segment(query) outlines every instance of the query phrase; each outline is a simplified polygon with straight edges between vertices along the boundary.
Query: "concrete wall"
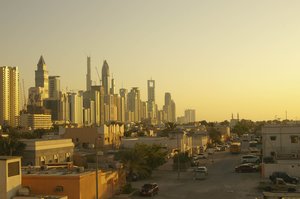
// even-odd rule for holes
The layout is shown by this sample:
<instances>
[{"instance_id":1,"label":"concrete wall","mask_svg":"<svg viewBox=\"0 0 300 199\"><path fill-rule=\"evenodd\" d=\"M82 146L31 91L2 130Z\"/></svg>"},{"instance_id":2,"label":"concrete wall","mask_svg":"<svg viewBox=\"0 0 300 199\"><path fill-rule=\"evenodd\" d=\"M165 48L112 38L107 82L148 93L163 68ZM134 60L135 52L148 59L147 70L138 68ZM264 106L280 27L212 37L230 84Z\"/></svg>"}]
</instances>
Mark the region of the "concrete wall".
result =
<instances>
[{"instance_id":1,"label":"concrete wall","mask_svg":"<svg viewBox=\"0 0 300 199\"><path fill-rule=\"evenodd\" d=\"M292 163L288 163L270 164L263 164L262 169L262 177L267 178L274 172L277 171L285 172L290 175L300 177L300 164L299 162L296 162Z\"/></svg>"}]
</instances>

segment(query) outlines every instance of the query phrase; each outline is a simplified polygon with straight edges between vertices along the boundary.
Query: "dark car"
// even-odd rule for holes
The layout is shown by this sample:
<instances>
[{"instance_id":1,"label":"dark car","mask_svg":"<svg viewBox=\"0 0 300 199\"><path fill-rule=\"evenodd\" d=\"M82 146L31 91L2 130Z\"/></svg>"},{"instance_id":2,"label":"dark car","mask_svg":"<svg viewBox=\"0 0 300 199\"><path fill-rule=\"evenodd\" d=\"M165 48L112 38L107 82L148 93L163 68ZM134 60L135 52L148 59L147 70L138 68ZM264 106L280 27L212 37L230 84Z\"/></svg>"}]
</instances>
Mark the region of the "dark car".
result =
<instances>
[{"instance_id":1,"label":"dark car","mask_svg":"<svg viewBox=\"0 0 300 199\"><path fill-rule=\"evenodd\" d=\"M258 165L257 165L250 163L244 163L246 164L242 164L235 167L235 171L239 173L255 172L259 170Z\"/></svg>"},{"instance_id":2,"label":"dark car","mask_svg":"<svg viewBox=\"0 0 300 199\"><path fill-rule=\"evenodd\" d=\"M158 194L159 189L157 184L155 183L147 183L149 184L144 184L141 189L140 194L144 196L152 196L156 194Z\"/></svg>"},{"instance_id":3,"label":"dark car","mask_svg":"<svg viewBox=\"0 0 300 199\"><path fill-rule=\"evenodd\" d=\"M276 178L282 178L285 182L289 183L296 184L299 182L299 179L296 177L289 176L287 173L283 172L273 172L271 176L268 178L274 183L276 182Z\"/></svg>"}]
</instances>

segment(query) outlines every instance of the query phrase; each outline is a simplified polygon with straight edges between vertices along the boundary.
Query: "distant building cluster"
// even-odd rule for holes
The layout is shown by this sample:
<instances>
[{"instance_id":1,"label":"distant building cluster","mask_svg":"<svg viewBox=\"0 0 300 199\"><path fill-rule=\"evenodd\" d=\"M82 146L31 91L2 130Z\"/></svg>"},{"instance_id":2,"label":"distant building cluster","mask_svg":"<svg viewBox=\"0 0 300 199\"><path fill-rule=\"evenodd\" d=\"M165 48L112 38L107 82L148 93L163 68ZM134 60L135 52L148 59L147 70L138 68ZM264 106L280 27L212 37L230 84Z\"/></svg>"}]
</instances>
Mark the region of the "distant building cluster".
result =
<instances>
[{"instance_id":1,"label":"distant building cluster","mask_svg":"<svg viewBox=\"0 0 300 199\"><path fill-rule=\"evenodd\" d=\"M130 89L120 88L118 93L115 84L115 80L111 75L109 65L105 59L102 66L101 76L97 70L99 84L93 82L91 78L91 57L87 57L86 89L78 91L69 90L61 91L60 76L56 75L49 75L46 63L42 55L38 62L35 72L35 86L28 89L28 96L25 96L24 85L20 90L19 74L18 67L10 67L6 66L0 67L1 75L0 88L0 125L19 126L28 129L50 129L53 123L60 124L67 124L78 127L85 126L99 126L112 121L116 121L125 123L138 122L145 122L152 125L161 124L167 122L177 122L176 113L176 105L169 92L165 93L164 104L160 110L156 102L156 96L155 91L156 85L153 79L147 81L148 92L148 98L146 102L141 99L141 91L137 86ZM195 110L186 110L184 118L177 118L180 123L195 122ZM24 105L19 103L22 96Z\"/></svg>"}]
</instances>

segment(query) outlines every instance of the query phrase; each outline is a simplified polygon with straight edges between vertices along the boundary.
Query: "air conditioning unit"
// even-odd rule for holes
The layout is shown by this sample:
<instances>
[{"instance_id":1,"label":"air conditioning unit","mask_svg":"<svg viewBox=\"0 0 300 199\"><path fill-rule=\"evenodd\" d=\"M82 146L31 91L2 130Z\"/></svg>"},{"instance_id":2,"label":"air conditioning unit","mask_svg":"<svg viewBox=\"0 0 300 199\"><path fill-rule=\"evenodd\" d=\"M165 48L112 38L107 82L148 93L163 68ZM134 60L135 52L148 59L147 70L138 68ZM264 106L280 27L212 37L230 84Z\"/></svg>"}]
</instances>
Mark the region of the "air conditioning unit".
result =
<instances>
[{"instance_id":1,"label":"air conditioning unit","mask_svg":"<svg viewBox=\"0 0 300 199\"><path fill-rule=\"evenodd\" d=\"M297 157L298 159L298 154L294 153L292 154L292 158L296 159Z\"/></svg>"},{"instance_id":2,"label":"air conditioning unit","mask_svg":"<svg viewBox=\"0 0 300 199\"><path fill-rule=\"evenodd\" d=\"M21 196L29 196L30 194L30 189L27 187L23 187L18 190L18 195Z\"/></svg>"}]
</instances>

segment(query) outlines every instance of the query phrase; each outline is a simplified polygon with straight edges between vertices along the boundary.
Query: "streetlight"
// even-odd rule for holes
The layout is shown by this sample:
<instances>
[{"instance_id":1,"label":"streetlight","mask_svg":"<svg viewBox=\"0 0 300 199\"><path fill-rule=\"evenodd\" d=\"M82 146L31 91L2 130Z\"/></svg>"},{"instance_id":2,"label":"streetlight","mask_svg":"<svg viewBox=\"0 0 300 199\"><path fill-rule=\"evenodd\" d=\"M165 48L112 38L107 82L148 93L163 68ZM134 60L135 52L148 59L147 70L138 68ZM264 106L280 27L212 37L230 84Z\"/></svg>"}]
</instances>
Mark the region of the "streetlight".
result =
<instances>
[{"instance_id":1,"label":"streetlight","mask_svg":"<svg viewBox=\"0 0 300 199\"><path fill-rule=\"evenodd\" d=\"M97 137L96 139L95 137L95 144L94 149L95 147L96 161L96 199L98 199L98 157L99 155L103 155L103 152L102 151L98 151L97 148L98 144L97 146L98 141L102 138L101 137Z\"/></svg>"}]
</instances>

